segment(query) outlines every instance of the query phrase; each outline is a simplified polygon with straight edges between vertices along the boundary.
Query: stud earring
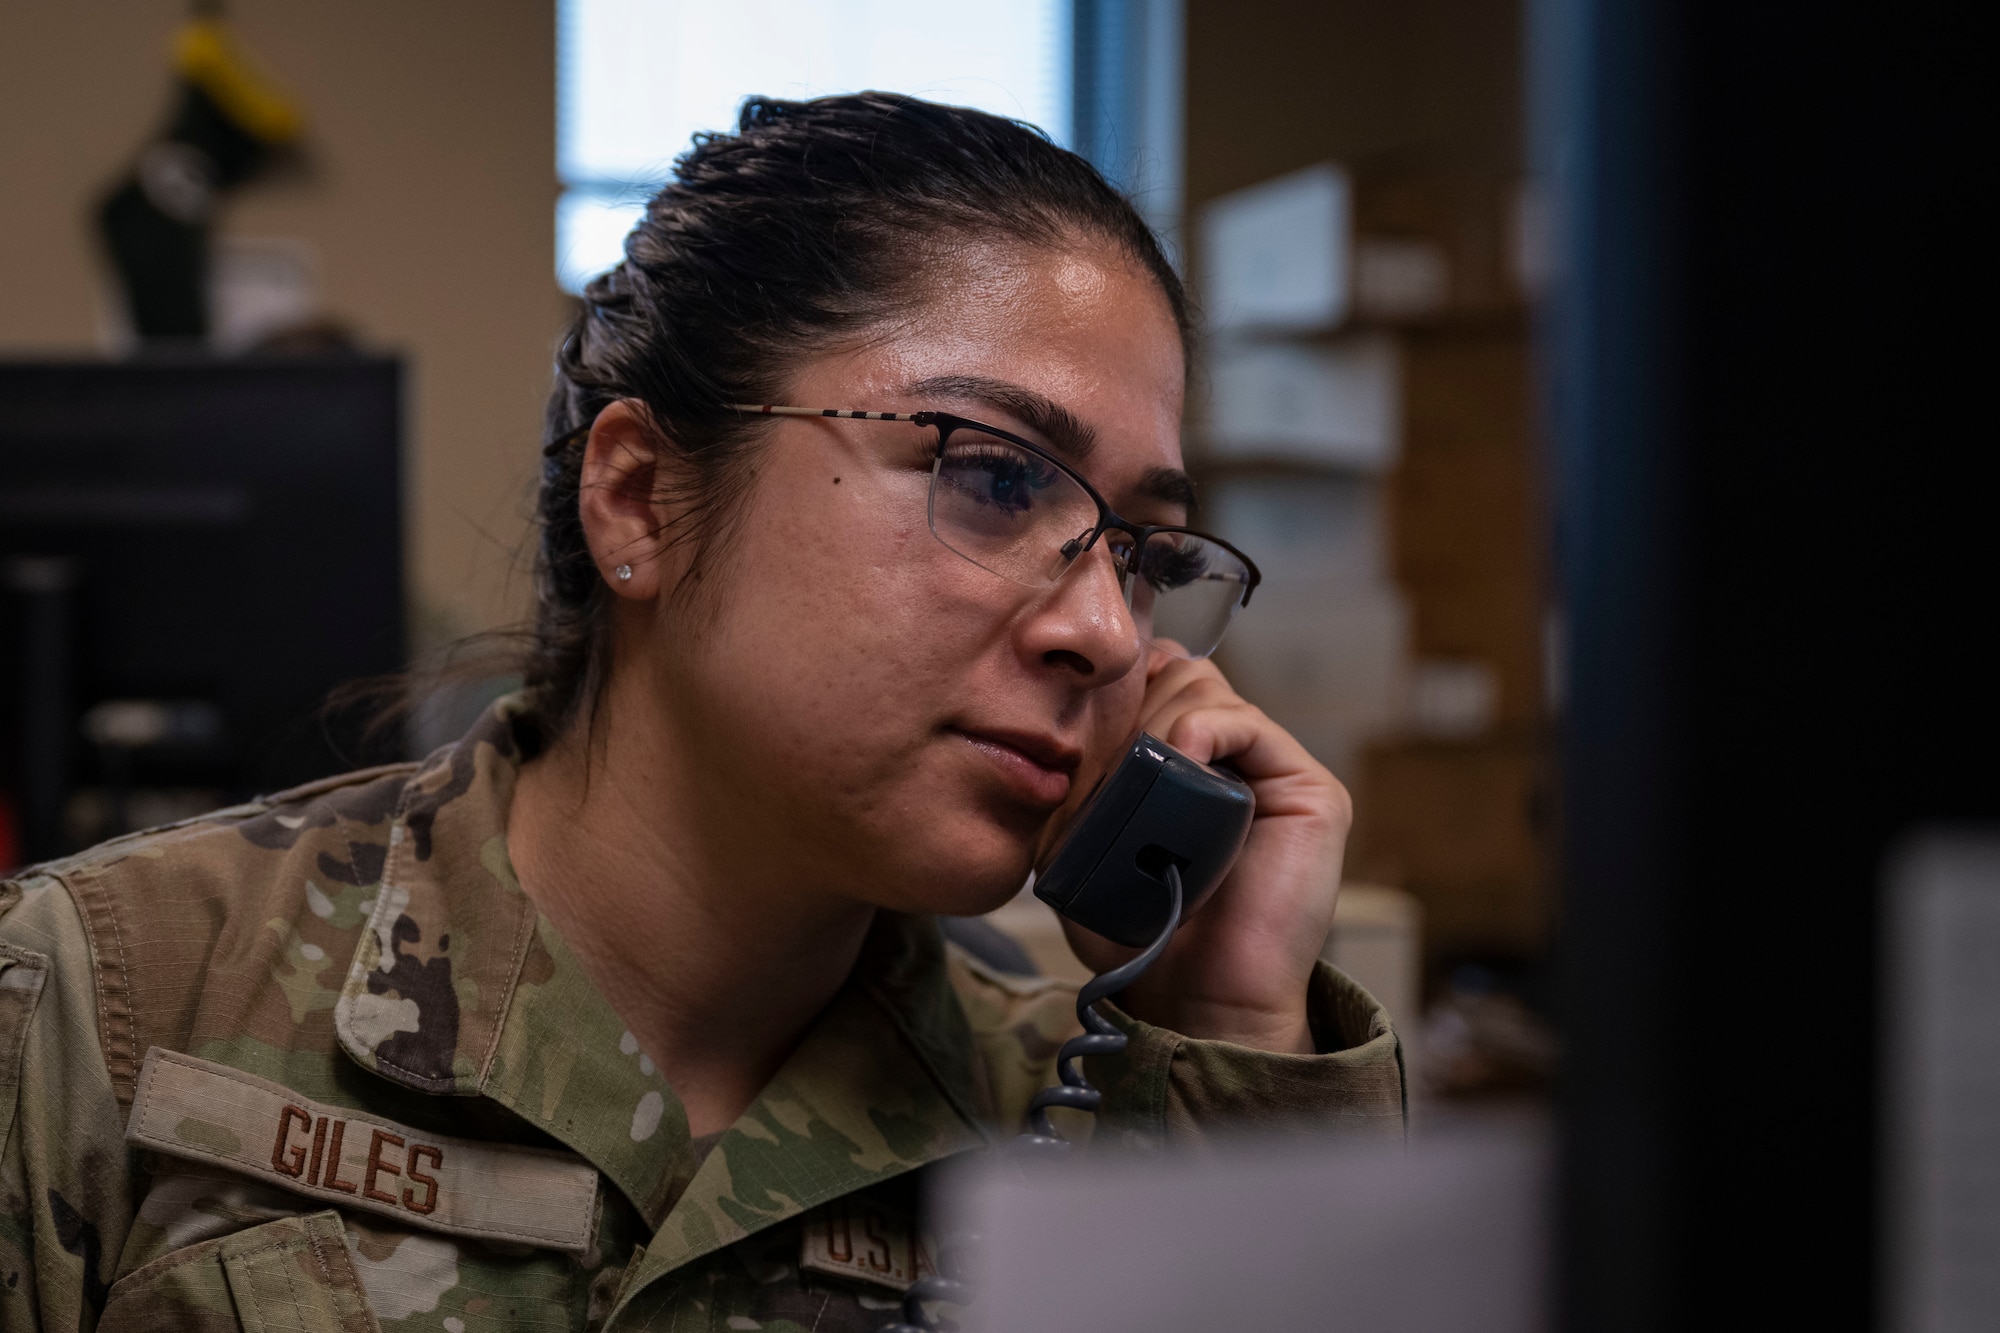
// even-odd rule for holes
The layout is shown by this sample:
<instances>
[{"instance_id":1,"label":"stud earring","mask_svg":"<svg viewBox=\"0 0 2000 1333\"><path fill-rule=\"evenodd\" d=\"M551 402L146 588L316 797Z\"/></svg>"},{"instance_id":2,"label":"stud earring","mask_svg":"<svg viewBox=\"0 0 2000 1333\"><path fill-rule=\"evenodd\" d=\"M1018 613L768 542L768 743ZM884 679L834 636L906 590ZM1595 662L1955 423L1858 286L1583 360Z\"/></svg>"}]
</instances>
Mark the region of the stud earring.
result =
<instances>
[{"instance_id":1,"label":"stud earring","mask_svg":"<svg viewBox=\"0 0 2000 1333\"><path fill-rule=\"evenodd\" d=\"M629 564L620 564L614 571L616 578L622 582L629 581L632 576L632 570Z\"/></svg>"}]
</instances>

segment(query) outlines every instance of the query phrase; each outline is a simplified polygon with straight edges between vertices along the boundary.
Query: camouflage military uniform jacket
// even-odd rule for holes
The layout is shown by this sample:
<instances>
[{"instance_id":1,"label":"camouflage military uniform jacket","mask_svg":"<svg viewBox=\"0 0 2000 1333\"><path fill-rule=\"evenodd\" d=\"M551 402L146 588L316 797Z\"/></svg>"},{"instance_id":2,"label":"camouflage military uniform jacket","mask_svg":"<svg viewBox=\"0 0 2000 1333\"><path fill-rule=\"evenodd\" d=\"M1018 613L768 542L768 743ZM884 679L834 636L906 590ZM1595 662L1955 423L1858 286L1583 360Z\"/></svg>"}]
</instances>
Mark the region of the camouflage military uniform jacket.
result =
<instances>
[{"instance_id":1,"label":"camouflage military uniform jacket","mask_svg":"<svg viewBox=\"0 0 2000 1333\"><path fill-rule=\"evenodd\" d=\"M0 1329L129 1330L813 1329L872 1329L893 1318L898 1291L927 1260L910 1222L918 1168L1017 1133L1031 1092L1051 1080L1055 1043L1074 1030L1073 991L1057 983L1005 979L944 944L932 920L883 915L852 976L755 1103L713 1146L691 1143L682 1104L515 881L503 829L520 757L518 720L504 702L467 739L419 764L356 773L97 848L0 886ZM1348 979L1325 969L1313 980L1313 1019L1329 1055L1282 1057L1130 1023L1131 1050L1091 1071L1109 1090L1102 1132L1141 1142L1197 1140L1213 1126L1241 1119L1401 1131L1401 1057L1383 1011Z\"/></svg>"}]
</instances>

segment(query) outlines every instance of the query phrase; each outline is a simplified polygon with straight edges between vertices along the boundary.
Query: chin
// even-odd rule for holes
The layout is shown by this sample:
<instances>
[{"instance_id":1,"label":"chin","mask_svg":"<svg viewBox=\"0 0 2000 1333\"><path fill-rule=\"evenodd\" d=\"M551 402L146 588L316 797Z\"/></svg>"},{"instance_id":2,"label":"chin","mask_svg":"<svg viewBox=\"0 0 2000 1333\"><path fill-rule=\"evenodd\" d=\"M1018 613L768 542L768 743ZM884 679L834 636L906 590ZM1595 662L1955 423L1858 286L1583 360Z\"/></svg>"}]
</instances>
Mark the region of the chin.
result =
<instances>
[{"instance_id":1,"label":"chin","mask_svg":"<svg viewBox=\"0 0 2000 1333\"><path fill-rule=\"evenodd\" d=\"M842 857L849 891L877 906L902 912L941 915L979 915L1008 902L1024 884L1048 823L1058 812L1029 807L1010 798L973 765L966 763L959 744L935 750L950 762L908 764L893 788L875 793L849 827L848 856Z\"/></svg>"},{"instance_id":2,"label":"chin","mask_svg":"<svg viewBox=\"0 0 2000 1333\"><path fill-rule=\"evenodd\" d=\"M977 892L962 885L952 891L930 895L930 899L912 910L939 916L979 916L1003 906L1017 895L1026 880L1026 869L1020 875L1011 878L996 888L983 888Z\"/></svg>"},{"instance_id":3,"label":"chin","mask_svg":"<svg viewBox=\"0 0 2000 1333\"><path fill-rule=\"evenodd\" d=\"M966 834L956 839L938 837L935 832L917 845L906 843L896 849L892 872L879 883L877 905L903 912L961 916L981 915L1002 905L1018 894L1032 865L1033 840L1010 830L1002 830L973 814L964 814L932 824L933 831L959 826Z\"/></svg>"}]
</instances>

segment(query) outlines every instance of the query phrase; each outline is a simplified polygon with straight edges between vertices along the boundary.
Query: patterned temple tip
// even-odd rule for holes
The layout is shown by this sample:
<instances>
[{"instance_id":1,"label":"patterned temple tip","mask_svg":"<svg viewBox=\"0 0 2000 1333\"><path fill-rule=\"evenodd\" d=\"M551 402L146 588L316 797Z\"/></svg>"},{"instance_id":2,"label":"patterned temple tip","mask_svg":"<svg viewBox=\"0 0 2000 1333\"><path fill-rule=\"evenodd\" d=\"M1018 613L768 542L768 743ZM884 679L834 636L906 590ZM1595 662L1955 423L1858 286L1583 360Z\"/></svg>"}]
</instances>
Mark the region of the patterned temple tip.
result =
<instances>
[{"instance_id":1,"label":"patterned temple tip","mask_svg":"<svg viewBox=\"0 0 2000 1333\"><path fill-rule=\"evenodd\" d=\"M748 414L834 418L900 422L915 422L928 413L900 413L842 409L813 409L787 406L731 404L729 410Z\"/></svg>"}]
</instances>

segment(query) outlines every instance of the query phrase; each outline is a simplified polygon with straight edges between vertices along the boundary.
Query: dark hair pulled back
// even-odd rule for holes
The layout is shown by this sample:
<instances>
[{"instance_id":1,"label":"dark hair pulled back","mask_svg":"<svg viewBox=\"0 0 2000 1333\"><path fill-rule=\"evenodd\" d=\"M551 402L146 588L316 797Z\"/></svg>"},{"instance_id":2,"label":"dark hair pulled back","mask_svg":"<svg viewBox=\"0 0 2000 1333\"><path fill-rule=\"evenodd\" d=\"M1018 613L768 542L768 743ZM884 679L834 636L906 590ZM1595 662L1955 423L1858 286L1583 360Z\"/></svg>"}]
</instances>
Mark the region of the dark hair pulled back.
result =
<instances>
[{"instance_id":1,"label":"dark hair pulled back","mask_svg":"<svg viewBox=\"0 0 2000 1333\"><path fill-rule=\"evenodd\" d=\"M712 537L741 490L745 449L761 422L724 410L732 402L774 402L799 358L864 332L924 299L931 260L953 242L1000 240L1054 247L1088 236L1117 244L1158 281L1185 339L1189 323L1182 284L1137 210L1088 163L1024 123L904 96L873 92L803 101L751 98L742 106L737 132L698 135L626 241L624 262L591 282L559 348L544 429L545 454L538 497L537 611L524 673L551 735L594 701L609 657L609 594L586 545L577 501L584 431L614 400L636 400L677 455L676 490L687 501L696 579L703 539Z\"/></svg>"}]
</instances>

